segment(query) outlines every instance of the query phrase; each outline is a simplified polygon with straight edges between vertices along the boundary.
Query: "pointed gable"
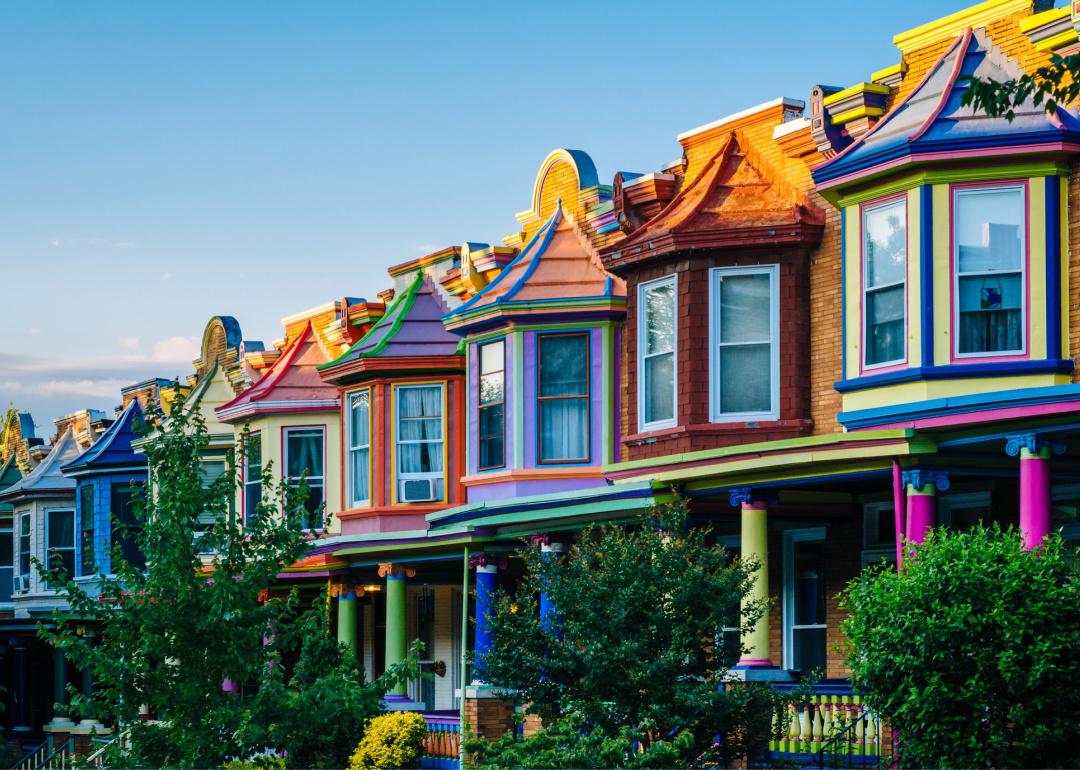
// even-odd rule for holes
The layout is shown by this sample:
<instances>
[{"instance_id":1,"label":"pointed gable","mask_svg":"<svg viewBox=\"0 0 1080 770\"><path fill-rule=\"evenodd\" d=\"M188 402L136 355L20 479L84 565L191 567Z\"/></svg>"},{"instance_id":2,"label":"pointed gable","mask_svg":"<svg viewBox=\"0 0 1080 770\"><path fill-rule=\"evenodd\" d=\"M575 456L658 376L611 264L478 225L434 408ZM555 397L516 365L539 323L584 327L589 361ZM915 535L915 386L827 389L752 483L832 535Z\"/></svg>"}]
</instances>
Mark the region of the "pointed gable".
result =
<instances>
[{"instance_id":1,"label":"pointed gable","mask_svg":"<svg viewBox=\"0 0 1080 770\"><path fill-rule=\"evenodd\" d=\"M75 435L69 426L49 453L33 471L0 493L0 500L14 500L29 497L40 497L71 494L75 488L75 480L65 476L61 471L62 466L76 459L81 452Z\"/></svg>"},{"instance_id":2,"label":"pointed gable","mask_svg":"<svg viewBox=\"0 0 1080 770\"><path fill-rule=\"evenodd\" d=\"M1015 110L1012 122L1004 117L993 118L961 104L970 77L1003 81L1015 79L1023 74L1022 68L995 45L983 29L967 29L946 49L910 94L864 136L829 161L813 170L813 176L820 189L832 187L853 179L861 179L904 163L919 160L955 160L969 155L984 156L987 149L1014 148L1022 152L1080 150L1080 122L1063 108L1048 112L1029 98Z\"/></svg>"},{"instance_id":3,"label":"pointed gable","mask_svg":"<svg viewBox=\"0 0 1080 770\"><path fill-rule=\"evenodd\" d=\"M224 422L232 422L256 414L262 414L317 410L337 410L339 403L336 388L324 382L319 376L317 367L326 362L327 357L313 328L309 321L264 376L233 400L215 409L218 418Z\"/></svg>"},{"instance_id":4,"label":"pointed gable","mask_svg":"<svg viewBox=\"0 0 1080 770\"><path fill-rule=\"evenodd\" d=\"M73 476L95 471L114 470L127 467L145 468L146 458L133 450L132 445L139 437L138 427L144 413L138 400L132 400L119 417L98 439L93 445L74 460L63 465L61 469L65 475Z\"/></svg>"},{"instance_id":5,"label":"pointed gable","mask_svg":"<svg viewBox=\"0 0 1080 770\"><path fill-rule=\"evenodd\" d=\"M707 162L700 173L651 219L623 240L605 251L605 264L610 268L626 266L665 254L688 250L804 243L813 244L819 240L824 226L824 216L789 184L771 170L740 131L734 131Z\"/></svg>"},{"instance_id":6,"label":"pointed gable","mask_svg":"<svg viewBox=\"0 0 1080 770\"><path fill-rule=\"evenodd\" d=\"M468 302L445 317L448 328L458 328L489 316L549 311L556 302L560 316L573 314L575 306L595 310L596 305L621 305L625 302L626 288L623 280L611 275L605 270L595 249L560 202L553 213L522 251L492 282Z\"/></svg>"}]
</instances>

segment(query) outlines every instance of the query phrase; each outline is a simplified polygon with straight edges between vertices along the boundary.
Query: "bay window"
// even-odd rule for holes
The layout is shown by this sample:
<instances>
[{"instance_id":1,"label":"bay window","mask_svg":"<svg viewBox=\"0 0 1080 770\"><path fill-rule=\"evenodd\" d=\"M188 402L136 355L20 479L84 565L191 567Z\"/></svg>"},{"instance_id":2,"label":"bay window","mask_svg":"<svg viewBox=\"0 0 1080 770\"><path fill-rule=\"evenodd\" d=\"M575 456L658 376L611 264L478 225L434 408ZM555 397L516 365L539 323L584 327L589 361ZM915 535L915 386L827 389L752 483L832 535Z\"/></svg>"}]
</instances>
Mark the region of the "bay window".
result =
<instances>
[{"instance_id":1,"label":"bay window","mask_svg":"<svg viewBox=\"0 0 1080 770\"><path fill-rule=\"evenodd\" d=\"M481 471L503 467L505 463L505 345L502 339L478 345L480 363L478 417L479 425L478 448L479 452L478 467Z\"/></svg>"},{"instance_id":2,"label":"bay window","mask_svg":"<svg viewBox=\"0 0 1080 770\"><path fill-rule=\"evenodd\" d=\"M1026 239L1025 190L1019 185L959 188L953 190L954 300L956 311L956 353L960 356L1023 353L1025 345L1024 331Z\"/></svg>"},{"instance_id":3,"label":"bay window","mask_svg":"<svg viewBox=\"0 0 1080 770\"><path fill-rule=\"evenodd\" d=\"M716 422L752 419L775 419L778 412L779 390L779 346L777 336L779 322L778 295L779 272L777 264L748 267L716 268L711 271L711 324L710 379L712 421Z\"/></svg>"},{"instance_id":4,"label":"bay window","mask_svg":"<svg viewBox=\"0 0 1080 770\"><path fill-rule=\"evenodd\" d=\"M247 526L254 524L259 512L259 506L262 500L262 476L263 470L262 455L261 432L256 431L248 434L244 446L244 478L243 482L244 498L244 519Z\"/></svg>"},{"instance_id":5,"label":"bay window","mask_svg":"<svg viewBox=\"0 0 1080 770\"><path fill-rule=\"evenodd\" d=\"M397 500L402 503L435 501L444 499L444 386L440 384L426 385L404 385L394 387L396 401L395 452L396 456Z\"/></svg>"},{"instance_id":6,"label":"bay window","mask_svg":"<svg viewBox=\"0 0 1080 770\"><path fill-rule=\"evenodd\" d=\"M655 281L643 284L638 289L638 399L639 429L646 430L676 425L676 354L677 320L676 275L671 275Z\"/></svg>"},{"instance_id":7,"label":"bay window","mask_svg":"<svg viewBox=\"0 0 1080 770\"><path fill-rule=\"evenodd\" d=\"M11 528L0 529L0 603L6 603L11 601L13 592L13 532Z\"/></svg>"},{"instance_id":8,"label":"bay window","mask_svg":"<svg viewBox=\"0 0 1080 770\"><path fill-rule=\"evenodd\" d=\"M349 507L357 507L370 505L371 498L370 491L371 412L371 397L369 388L348 394L348 450L347 467L349 490Z\"/></svg>"},{"instance_id":9,"label":"bay window","mask_svg":"<svg viewBox=\"0 0 1080 770\"><path fill-rule=\"evenodd\" d=\"M73 578L75 574L75 511L70 510L46 510L46 554L47 566L51 569L55 566L54 562L59 556L59 564L68 578Z\"/></svg>"},{"instance_id":10,"label":"bay window","mask_svg":"<svg viewBox=\"0 0 1080 770\"><path fill-rule=\"evenodd\" d=\"M27 511L22 511L19 516L19 585L23 591L29 588L31 568L31 513Z\"/></svg>"},{"instance_id":11,"label":"bay window","mask_svg":"<svg viewBox=\"0 0 1080 770\"><path fill-rule=\"evenodd\" d=\"M537 348L539 380L538 388L539 434L539 459L540 463L588 462L590 434L589 337L587 333L539 335Z\"/></svg>"},{"instance_id":12,"label":"bay window","mask_svg":"<svg viewBox=\"0 0 1080 770\"><path fill-rule=\"evenodd\" d=\"M906 287L907 257L906 198L866 208L863 212L863 300L864 366L870 367L901 363L906 359Z\"/></svg>"},{"instance_id":13,"label":"bay window","mask_svg":"<svg viewBox=\"0 0 1080 770\"><path fill-rule=\"evenodd\" d=\"M284 429L286 483L294 489L298 488L303 480L306 484L308 494L300 512L301 529L318 529L322 527L325 477L324 427L298 427Z\"/></svg>"},{"instance_id":14,"label":"bay window","mask_svg":"<svg viewBox=\"0 0 1080 770\"><path fill-rule=\"evenodd\" d=\"M134 502L134 491L129 483L112 483L110 498L111 544L113 548L119 547L121 558L132 567L140 570L145 568L145 559L137 540L141 525L136 516ZM112 565L114 573L116 565Z\"/></svg>"}]
</instances>

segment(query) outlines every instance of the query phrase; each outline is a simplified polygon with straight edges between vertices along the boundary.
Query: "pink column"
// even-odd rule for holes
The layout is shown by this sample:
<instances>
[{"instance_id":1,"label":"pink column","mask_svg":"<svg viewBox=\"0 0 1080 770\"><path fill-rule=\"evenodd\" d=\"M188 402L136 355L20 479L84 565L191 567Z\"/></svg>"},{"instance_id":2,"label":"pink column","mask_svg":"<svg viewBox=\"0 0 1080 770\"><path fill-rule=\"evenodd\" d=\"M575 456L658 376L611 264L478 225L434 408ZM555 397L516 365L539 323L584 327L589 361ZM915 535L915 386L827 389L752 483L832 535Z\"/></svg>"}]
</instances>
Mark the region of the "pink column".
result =
<instances>
[{"instance_id":1,"label":"pink column","mask_svg":"<svg viewBox=\"0 0 1080 770\"><path fill-rule=\"evenodd\" d=\"M903 472L903 481L906 486L907 509L905 530L907 539L915 545L920 545L924 542L929 530L937 525L936 514L936 500L938 490L947 490L950 484L948 477L944 472L918 469Z\"/></svg>"},{"instance_id":2,"label":"pink column","mask_svg":"<svg viewBox=\"0 0 1080 770\"><path fill-rule=\"evenodd\" d=\"M1052 518L1050 466L1050 447L1035 448L1033 452L1025 446L1020 451L1020 527L1024 541L1024 548L1029 550L1037 548L1050 533Z\"/></svg>"}]
</instances>

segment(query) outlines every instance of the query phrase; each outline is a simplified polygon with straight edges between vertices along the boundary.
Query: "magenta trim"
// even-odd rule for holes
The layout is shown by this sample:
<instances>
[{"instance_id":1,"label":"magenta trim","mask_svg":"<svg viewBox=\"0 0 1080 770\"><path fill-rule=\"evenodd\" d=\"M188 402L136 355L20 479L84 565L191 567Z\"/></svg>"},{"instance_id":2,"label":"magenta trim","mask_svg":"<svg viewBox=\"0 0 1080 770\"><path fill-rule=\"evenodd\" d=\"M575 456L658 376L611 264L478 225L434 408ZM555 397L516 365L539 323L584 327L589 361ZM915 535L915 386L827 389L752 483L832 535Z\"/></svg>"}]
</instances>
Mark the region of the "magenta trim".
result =
<instances>
[{"instance_id":1,"label":"magenta trim","mask_svg":"<svg viewBox=\"0 0 1080 770\"><path fill-rule=\"evenodd\" d=\"M1024 540L1024 549L1031 550L1037 548L1050 533L1052 516L1051 493L1050 462L1049 458L1033 458L1020 459L1020 527Z\"/></svg>"},{"instance_id":2,"label":"magenta trim","mask_svg":"<svg viewBox=\"0 0 1080 770\"><path fill-rule=\"evenodd\" d=\"M908 139L909 143L915 142L927 131L936 120L942 111L950 96L965 61L964 51L970 43L972 35L972 28L967 26L959 42L960 51L957 56L947 82L940 95L938 103L931 113L924 122ZM956 42L950 47L949 52L956 48ZM944 56L939 61L943 61Z\"/></svg>"},{"instance_id":3,"label":"magenta trim","mask_svg":"<svg viewBox=\"0 0 1080 770\"><path fill-rule=\"evenodd\" d=\"M1077 410L1077 402L1066 402L1055 404L1042 404L993 410L974 412L915 420L901 421L874 426L873 430L880 430L896 428L928 428L966 424L974 420L982 423L1001 420L1032 417L1060 413L1073 412Z\"/></svg>"},{"instance_id":4,"label":"magenta trim","mask_svg":"<svg viewBox=\"0 0 1080 770\"><path fill-rule=\"evenodd\" d=\"M898 461L893 460L892 471L895 531L896 560L898 569L902 566L903 556L903 542L905 534L904 521L905 499L905 489L902 479L902 472Z\"/></svg>"},{"instance_id":5,"label":"magenta trim","mask_svg":"<svg viewBox=\"0 0 1080 770\"><path fill-rule=\"evenodd\" d=\"M910 229L908 225L908 193L907 190L861 204L858 209L860 242L858 279L860 288L859 305L860 336L859 345L859 371L861 376L881 374L904 369L909 366L909 349L908 342L910 333L909 322L909 284L908 275L911 241ZM884 206L897 201L904 201L905 249L904 280L904 355L902 360L891 364L866 366L866 312L864 300L867 289L865 285L866 270L865 259L865 211Z\"/></svg>"},{"instance_id":6,"label":"magenta trim","mask_svg":"<svg viewBox=\"0 0 1080 770\"><path fill-rule=\"evenodd\" d=\"M932 495L907 495L907 526L908 540L916 545L921 545L924 541L929 530L936 525L936 497Z\"/></svg>"},{"instance_id":7,"label":"magenta trim","mask_svg":"<svg viewBox=\"0 0 1080 770\"><path fill-rule=\"evenodd\" d=\"M733 668L736 669L744 669L753 668L757 669L768 668L776 668L769 658L741 658Z\"/></svg>"}]
</instances>

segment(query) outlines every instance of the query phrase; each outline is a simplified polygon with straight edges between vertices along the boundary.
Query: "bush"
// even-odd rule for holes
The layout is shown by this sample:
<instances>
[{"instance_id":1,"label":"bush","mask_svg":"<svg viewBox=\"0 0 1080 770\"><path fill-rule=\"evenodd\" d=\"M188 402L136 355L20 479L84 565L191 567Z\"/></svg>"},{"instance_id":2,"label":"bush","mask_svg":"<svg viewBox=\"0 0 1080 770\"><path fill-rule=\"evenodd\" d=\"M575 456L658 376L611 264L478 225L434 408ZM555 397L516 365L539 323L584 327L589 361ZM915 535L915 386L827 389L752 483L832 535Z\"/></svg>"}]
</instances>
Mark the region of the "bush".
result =
<instances>
[{"instance_id":1,"label":"bush","mask_svg":"<svg viewBox=\"0 0 1080 770\"><path fill-rule=\"evenodd\" d=\"M349 770L386 770L414 767L423 753L427 732L427 726L423 716L414 712L397 711L381 715L370 720L366 724L364 736L350 759Z\"/></svg>"},{"instance_id":2,"label":"bush","mask_svg":"<svg viewBox=\"0 0 1080 770\"><path fill-rule=\"evenodd\" d=\"M286 762L284 758L271 753L264 753L251 756L245 759L234 759L227 762L223 765L223 770L286 770Z\"/></svg>"},{"instance_id":3,"label":"bush","mask_svg":"<svg viewBox=\"0 0 1080 770\"><path fill-rule=\"evenodd\" d=\"M923 767L1080 767L1080 725L1074 717L1080 705L1080 691L1075 686L1080 674L1080 587L1075 566L1056 535L1037 551L1023 551L1020 533L995 526L963 532L933 531L924 544L906 555L903 572L878 568L851 582L844 595L844 606L852 614L843 627L851 646L849 662L855 684L867 690L867 704L888 720L899 734L898 749L903 765Z\"/></svg>"}]
</instances>

